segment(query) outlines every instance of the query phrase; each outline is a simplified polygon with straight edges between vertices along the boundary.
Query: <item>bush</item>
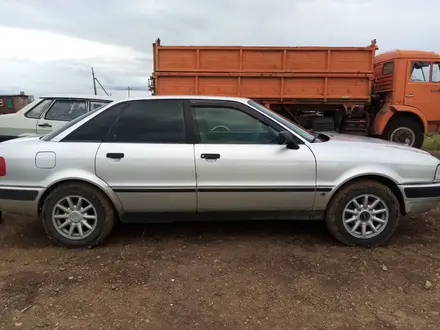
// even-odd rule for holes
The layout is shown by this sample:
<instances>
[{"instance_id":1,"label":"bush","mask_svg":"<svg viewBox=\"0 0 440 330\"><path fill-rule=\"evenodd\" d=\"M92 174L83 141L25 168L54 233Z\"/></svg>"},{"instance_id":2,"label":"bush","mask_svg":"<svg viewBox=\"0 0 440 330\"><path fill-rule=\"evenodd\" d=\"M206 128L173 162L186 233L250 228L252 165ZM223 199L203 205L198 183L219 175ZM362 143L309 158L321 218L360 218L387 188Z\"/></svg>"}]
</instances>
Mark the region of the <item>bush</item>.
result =
<instances>
[{"instance_id":1,"label":"bush","mask_svg":"<svg viewBox=\"0 0 440 330\"><path fill-rule=\"evenodd\" d=\"M440 134L428 134L430 135L425 135L424 142L422 146L422 149L427 150L439 150L440 152Z\"/></svg>"}]
</instances>

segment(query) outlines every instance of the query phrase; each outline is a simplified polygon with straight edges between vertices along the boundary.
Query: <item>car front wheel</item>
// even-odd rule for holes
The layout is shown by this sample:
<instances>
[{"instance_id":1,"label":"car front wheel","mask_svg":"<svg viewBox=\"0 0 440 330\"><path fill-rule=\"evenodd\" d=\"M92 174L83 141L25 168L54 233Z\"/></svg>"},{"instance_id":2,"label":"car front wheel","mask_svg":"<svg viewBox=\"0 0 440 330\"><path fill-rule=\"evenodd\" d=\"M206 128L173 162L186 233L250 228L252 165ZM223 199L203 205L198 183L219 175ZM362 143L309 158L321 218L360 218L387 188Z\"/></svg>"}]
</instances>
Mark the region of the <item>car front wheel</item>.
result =
<instances>
[{"instance_id":1,"label":"car front wheel","mask_svg":"<svg viewBox=\"0 0 440 330\"><path fill-rule=\"evenodd\" d=\"M368 246L377 246L386 243L393 234L398 226L400 215L399 203L393 192L387 187L379 182L371 181L359 181L348 185L339 190L333 197L330 202L327 210L325 219L328 227L332 235L341 242L347 245Z\"/></svg>"},{"instance_id":2,"label":"car front wheel","mask_svg":"<svg viewBox=\"0 0 440 330\"><path fill-rule=\"evenodd\" d=\"M44 202L41 214L42 221L49 238L60 245L68 247L88 247L95 246L104 241L111 232L115 222L115 212L113 206L105 194L98 189L85 183L67 183L56 187L48 196Z\"/></svg>"},{"instance_id":3,"label":"car front wheel","mask_svg":"<svg viewBox=\"0 0 440 330\"><path fill-rule=\"evenodd\" d=\"M397 117L391 119L387 125L383 133L382 137L387 140L398 143L407 145L416 148L420 149L423 143L424 139L424 133L423 129L415 120L411 118L401 117Z\"/></svg>"}]
</instances>

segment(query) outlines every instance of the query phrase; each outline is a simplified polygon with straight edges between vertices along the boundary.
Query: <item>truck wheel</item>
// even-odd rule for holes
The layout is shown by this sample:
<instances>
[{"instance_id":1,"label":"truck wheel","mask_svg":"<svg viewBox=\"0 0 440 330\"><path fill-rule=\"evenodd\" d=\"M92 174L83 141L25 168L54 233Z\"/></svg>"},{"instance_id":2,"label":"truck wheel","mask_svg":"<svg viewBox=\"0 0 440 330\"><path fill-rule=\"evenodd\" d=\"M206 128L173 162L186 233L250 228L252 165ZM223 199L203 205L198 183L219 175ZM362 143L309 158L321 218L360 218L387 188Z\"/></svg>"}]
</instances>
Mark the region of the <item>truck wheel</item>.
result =
<instances>
[{"instance_id":1,"label":"truck wheel","mask_svg":"<svg viewBox=\"0 0 440 330\"><path fill-rule=\"evenodd\" d=\"M337 191L331 200L327 208L325 219L328 229L335 238L346 245L354 245L366 247L377 246L385 243L393 234L398 226L400 215L399 203L394 194L389 188L379 182L367 180L365 181L358 181L348 185Z\"/></svg>"},{"instance_id":2,"label":"truck wheel","mask_svg":"<svg viewBox=\"0 0 440 330\"><path fill-rule=\"evenodd\" d=\"M103 242L111 232L115 223L116 219L115 211L112 204L105 194L98 189L88 184L82 183L67 183L55 188L48 196L44 202L41 214L41 218L48 237L53 241L62 246L69 247L90 247L95 246Z\"/></svg>"},{"instance_id":3,"label":"truck wheel","mask_svg":"<svg viewBox=\"0 0 440 330\"><path fill-rule=\"evenodd\" d=\"M399 143L411 146L417 148L421 148L424 138L424 134L423 129L417 122L410 118L400 117L394 118L396 119L391 119L387 125L383 133L382 138L390 141Z\"/></svg>"}]
</instances>

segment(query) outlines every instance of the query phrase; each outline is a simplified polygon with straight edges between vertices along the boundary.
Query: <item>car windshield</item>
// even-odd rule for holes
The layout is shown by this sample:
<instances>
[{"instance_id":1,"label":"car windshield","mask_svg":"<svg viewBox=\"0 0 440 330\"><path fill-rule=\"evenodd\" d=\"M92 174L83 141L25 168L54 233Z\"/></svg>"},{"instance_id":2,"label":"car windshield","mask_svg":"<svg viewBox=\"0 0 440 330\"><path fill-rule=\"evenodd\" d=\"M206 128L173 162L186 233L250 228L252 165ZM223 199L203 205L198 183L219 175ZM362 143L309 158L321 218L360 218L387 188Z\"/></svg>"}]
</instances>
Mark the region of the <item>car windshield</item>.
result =
<instances>
[{"instance_id":1,"label":"car windshield","mask_svg":"<svg viewBox=\"0 0 440 330\"><path fill-rule=\"evenodd\" d=\"M297 134L309 142L312 142L316 140L315 135L305 130L305 129L298 125L292 122L286 118L268 109L262 105L252 100L248 100L248 104L255 108L259 110L273 119L279 122L290 129Z\"/></svg>"},{"instance_id":2,"label":"car windshield","mask_svg":"<svg viewBox=\"0 0 440 330\"><path fill-rule=\"evenodd\" d=\"M78 122L96 112L96 111L101 109L102 108L98 108L91 111L87 112L62 126L55 130L41 137L41 140L45 141L49 141L62 132L67 129L74 125Z\"/></svg>"}]
</instances>

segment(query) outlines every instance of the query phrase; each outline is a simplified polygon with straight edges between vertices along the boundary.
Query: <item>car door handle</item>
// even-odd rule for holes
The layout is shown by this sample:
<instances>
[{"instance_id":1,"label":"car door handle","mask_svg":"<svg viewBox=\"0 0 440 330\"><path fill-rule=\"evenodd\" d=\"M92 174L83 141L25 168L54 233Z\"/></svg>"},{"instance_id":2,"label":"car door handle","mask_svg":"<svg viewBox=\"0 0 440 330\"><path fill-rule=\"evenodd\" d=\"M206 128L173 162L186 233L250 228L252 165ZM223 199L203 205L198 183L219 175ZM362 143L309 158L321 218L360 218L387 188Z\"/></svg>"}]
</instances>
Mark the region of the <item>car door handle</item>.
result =
<instances>
[{"instance_id":1,"label":"car door handle","mask_svg":"<svg viewBox=\"0 0 440 330\"><path fill-rule=\"evenodd\" d=\"M440 89L434 89L432 90L431 91L431 92L435 92L439 93L440 91Z\"/></svg>"},{"instance_id":2,"label":"car door handle","mask_svg":"<svg viewBox=\"0 0 440 330\"><path fill-rule=\"evenodd\" d=\"M411 93L408 94L406 94L406 97L412 97L415 95Z\"/></svg>"},{"instance_id":3,"label":"car door handle","mask_svg":"<svg viewBox=\"0 0 440 330\"><path fill-rule=\"evenodd\" d=\"M124 153L107 153L106 156L108 158L115 159L119 159L124 158Z\"/></svg>"},{"instance_id":4,"label":"car door handle","mask_svg":"<svg viewBox=\"0 0 440 330\"><path fill-rule=\"evenodd\" d=\"M43 123L45 124L38 124L39 127L51 127L53 126L47 123Z\"/></svg>"},{"instance_id":5,"label":"car door handle","mask_svg":"<svg viewBox=\"0 0 440 330\"><path fill-rule=\"evenodd\" d=\"M201 158L206 159L210 159L210 160L214 159L218 159L220 158L220 154L216 153L207 153L205 154L201 154Z\"/></svg>"}]
</instances>

